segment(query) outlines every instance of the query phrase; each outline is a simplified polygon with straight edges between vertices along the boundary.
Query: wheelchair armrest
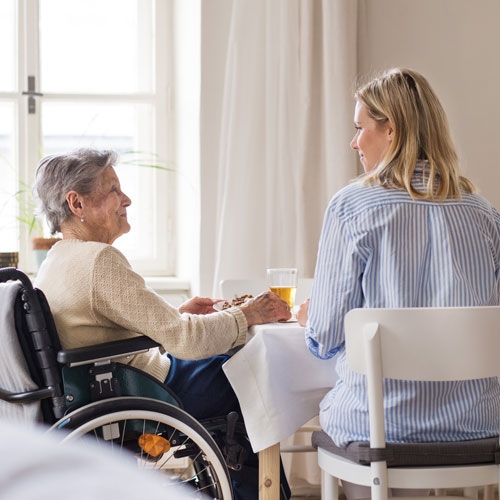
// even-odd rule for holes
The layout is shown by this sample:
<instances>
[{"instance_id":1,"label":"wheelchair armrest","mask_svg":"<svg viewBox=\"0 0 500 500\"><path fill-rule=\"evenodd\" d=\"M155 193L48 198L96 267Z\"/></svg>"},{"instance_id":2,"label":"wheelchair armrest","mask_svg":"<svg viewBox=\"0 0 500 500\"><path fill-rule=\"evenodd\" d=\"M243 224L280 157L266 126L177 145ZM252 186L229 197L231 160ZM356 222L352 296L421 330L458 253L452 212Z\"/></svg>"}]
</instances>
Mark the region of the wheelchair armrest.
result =
<instances>
[{"instance_id":1,"label":"wheelchair armrest","mask_svg":"<svg viewBox=\"0 0 500 500\"><path fill-rule=\"evenodd\" d=\"M57 355L57 362L70 366L77 366L91 363L99 361L106 361L115 358L142 353L154 348L162 346L147 336L140 336L121 340L83 347L64 350L59 351Z\"/></svg>"}]
</instances>

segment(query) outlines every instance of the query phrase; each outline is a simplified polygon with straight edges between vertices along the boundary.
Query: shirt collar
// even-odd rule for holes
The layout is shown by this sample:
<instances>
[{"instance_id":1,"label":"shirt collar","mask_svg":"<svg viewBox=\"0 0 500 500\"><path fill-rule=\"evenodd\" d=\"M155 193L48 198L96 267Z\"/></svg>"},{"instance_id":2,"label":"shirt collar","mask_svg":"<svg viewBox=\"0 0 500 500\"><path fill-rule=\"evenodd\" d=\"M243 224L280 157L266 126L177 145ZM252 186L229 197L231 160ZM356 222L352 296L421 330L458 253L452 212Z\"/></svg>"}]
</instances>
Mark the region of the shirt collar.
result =
<instances>
[{"instance_id":1,"label":"shirt collar","mask_svg":"<svg viewBox=\"0 0 500 500\"><path fill-rule=\"evenodd\" d=\"M415 173L421 174L423 173L427 173L430 168L429 161L427 160L418 160L415 167L414 172Z\"/></svg>"}]
</instances>

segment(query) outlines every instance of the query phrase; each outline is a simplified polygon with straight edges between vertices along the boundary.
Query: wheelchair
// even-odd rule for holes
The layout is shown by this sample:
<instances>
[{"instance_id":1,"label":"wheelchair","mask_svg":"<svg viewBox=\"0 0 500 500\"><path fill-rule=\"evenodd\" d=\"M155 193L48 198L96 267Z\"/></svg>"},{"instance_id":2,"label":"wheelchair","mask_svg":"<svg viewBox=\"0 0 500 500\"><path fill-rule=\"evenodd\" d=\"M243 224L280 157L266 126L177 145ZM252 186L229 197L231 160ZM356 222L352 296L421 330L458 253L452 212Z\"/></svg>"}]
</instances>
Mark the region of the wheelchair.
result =
<instances>
[{"instance_id":1,"label":"wheelchair","mask_svg":"<svg viewBox=\"0 0 500 500\"><path fill-rule=\"evenodd\" d=\"M49 432L59 432L62 442L86 437L105 445L116 453L132 453L139 467L162 470L165 487L186 483L192 486L194 498L208 497L229 500L233 497L231 479L240 479L244 465L245 449L238 442L236 435L244 435L244 428L236 413L205 421L198 421L183 410L181 401L167 386L142 371L117 361L117 358L124 358L159 347L157 343L145 336L74 349L62 350L48 303L42 291L34 288L28 276L16 268L2 268L0 272L0 283L11 281L20 282L13 306L16 334L32 380L37 388L22 392L15 392L0 387L0 400L17 405L39 402L41 406L41 419L49 428Z\"/></svg>"}]
</instances>

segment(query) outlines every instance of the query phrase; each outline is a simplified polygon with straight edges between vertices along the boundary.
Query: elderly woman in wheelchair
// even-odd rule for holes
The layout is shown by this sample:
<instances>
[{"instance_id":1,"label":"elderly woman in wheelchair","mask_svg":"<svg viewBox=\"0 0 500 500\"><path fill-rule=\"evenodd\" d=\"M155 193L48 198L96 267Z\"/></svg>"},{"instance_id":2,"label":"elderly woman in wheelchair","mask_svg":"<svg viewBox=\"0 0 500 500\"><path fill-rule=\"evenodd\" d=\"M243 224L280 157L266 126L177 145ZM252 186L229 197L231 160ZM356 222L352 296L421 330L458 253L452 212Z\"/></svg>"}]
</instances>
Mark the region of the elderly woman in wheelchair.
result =
<instances>
[{"instance_id":1,"label":"elderly woman in wheelchair","mask_svg":"<svg viewBox=\"0 0 500 500\"><path fill-rule=\"evenodd\" d=\"M111 244L131 228L126 215L131 201L122 190L113 166L117 160L116 154L109 151L79 150L68 154L50 156L41 160L37 170L35 191L50 229L63 234L63 239L50 250L38 273L35 285L46 297L55 325L51 336L54 349L58 350L57 334L64 351L58 353L58 362L65 364L62 373L67 418L59 420L56 427L76 430L77 435L92 433L117 446L127 447L141 456L142 464L151 467L162 467L163 462L170 460L169 449L175 449L175 460L188 471L189 480L201 489L209 486L214 497L231 495L230 489L221 490L225 474L225 465L216 446L195 419L202 420L213 436L223 435L227 462L232 469L235 498L257 498L256 468L245 476L240 473L248 465L255 468L257 461L244 437L237 445L234 430L243 427L234 420L239 408L237 399L222 370L228 351L244 343L248 326L256 324L289 319L291 313L286 303L276 295L265 292L240 307L217 312L213 307L217 300L195 297L175 309L146 285L142 277L133 271L124 255ZM205 466L203 482L197 477ZM218 461L223 465L215 467L207 465ZM200 466L198 457L204 457L205 462ZM142 396L138 400L126 396ZM234 481L239 472L241 481Z\"/></svg>"}]
</instances>

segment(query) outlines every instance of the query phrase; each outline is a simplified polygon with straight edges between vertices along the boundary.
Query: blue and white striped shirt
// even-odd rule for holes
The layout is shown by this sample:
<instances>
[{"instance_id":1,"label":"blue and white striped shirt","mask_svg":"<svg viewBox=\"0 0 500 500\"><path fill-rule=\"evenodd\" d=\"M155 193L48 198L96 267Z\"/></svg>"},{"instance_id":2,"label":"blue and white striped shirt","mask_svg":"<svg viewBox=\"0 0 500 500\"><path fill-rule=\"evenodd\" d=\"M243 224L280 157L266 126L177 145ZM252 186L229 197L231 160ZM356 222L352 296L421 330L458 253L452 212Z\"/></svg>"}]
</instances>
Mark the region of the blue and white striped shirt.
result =
<instances>
[{"instance_id":1,"label":"blue and white striped shirt","mask_svg":"<svg viewBox=\"0 0 500 500\"><path fill-rule=\"evenodd\" d=\"M412 199L406 191L366 185L357 182L347 186L333 197L326 212L320 242L306 330L306 341L311 352L319 358L338 357L337 366L338 382L320 403L320 419L322 427L338 445L369 440L368 404L362 376L349 370L346 362L343 323L345 314L351 309L362 307L377 308L500 305L500 214L480 195L465 195L459 200L448 199L443 203ZM494 436L499 434L500 387L495 378L461 382L417 382L393 380L385 380L386 435L389 442L457 441ZM417 188L424 191L423 164L418 165L412 181ZM475 346L471 337L471 350Z\"/></svg>"}]
</instances>

